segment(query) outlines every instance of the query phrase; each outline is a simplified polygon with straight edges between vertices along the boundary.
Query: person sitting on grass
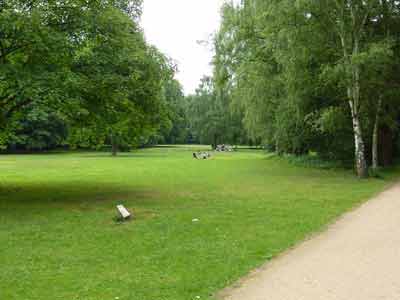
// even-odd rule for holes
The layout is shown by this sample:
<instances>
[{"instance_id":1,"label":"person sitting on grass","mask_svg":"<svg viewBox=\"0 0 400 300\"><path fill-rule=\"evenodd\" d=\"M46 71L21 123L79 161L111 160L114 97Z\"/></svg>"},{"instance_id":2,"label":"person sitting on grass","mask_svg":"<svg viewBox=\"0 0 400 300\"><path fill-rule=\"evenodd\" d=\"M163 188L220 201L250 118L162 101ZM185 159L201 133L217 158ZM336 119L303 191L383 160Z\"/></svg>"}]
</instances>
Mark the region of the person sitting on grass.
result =
<instances>
[{"instance_id":1,"label":"person sitting on grass","mask_svg":"<svg viewBox=\"0 0 400 300\"><path fill-rule=\"evenodd\" d=\"M207 152L194 152L193 154L193 158L198 159L207 159L211 157L211 155Z\"/></svg>"}]
</instances>

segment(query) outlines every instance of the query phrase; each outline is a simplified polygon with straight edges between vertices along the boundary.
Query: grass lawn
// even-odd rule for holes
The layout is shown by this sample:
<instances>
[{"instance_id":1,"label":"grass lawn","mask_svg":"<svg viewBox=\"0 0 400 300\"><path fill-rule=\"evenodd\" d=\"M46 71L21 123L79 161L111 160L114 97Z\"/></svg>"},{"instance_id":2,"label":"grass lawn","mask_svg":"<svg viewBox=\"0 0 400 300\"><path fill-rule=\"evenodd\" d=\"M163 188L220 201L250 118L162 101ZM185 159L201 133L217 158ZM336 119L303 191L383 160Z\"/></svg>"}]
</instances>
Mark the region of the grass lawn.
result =
<instances>
[{"instance_id":1,"label":"grass lawn","mask_svg":"<svg viewBox=\"0 0 400 300\"><path fill-rule=\"evenodd\" d=\"M379 192L396 177L396 170L385 173L384 179L357 180L350 171L305 168L259 151L241 151L237 153L217 154L212 160L193 160L190 150L183 147L168 148L160 147L112 157L107 153L78 153L0 156L0 299L43 300L63 299L68 300L176 300L213 299L212 294L306 237L311 233L317 231L343 213ZM116 213L115 206L121 202L135 213L135 221L118 225L114 220Z\"/></svg>"}]
</instances>

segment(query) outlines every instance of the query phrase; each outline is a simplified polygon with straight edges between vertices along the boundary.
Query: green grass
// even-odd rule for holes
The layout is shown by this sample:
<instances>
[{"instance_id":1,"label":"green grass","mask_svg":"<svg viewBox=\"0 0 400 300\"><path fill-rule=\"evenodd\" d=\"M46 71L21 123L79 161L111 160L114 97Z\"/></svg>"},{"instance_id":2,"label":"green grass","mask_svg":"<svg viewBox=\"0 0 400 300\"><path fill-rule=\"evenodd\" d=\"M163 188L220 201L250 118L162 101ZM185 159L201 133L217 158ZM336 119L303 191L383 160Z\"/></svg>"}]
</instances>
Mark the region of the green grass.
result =
<instances>
[{"instance_id":1,"label":"green grass","mask_svg":"<svg viewBox=\"0 0 400 300\"><path fill-rule=\"evenodd\" d=\"M259 151L246 151L217 154L212 160L202 161L192 160L191 149L162 147L123 154L114 159L106 153L75 153L10 156L0 156L0 299L43 300L65 299L70 300L114 300L175 300L212 299L212 294L231 283L251 270L322 228L344 212L359 204L380 191L396 177L397 170L386 172L382 179L357 180L350 171L304 168ZM135 213L135 221L118 225L114 220L116 213L115 204L122 203Z\"/></svg>"}]
</instances>

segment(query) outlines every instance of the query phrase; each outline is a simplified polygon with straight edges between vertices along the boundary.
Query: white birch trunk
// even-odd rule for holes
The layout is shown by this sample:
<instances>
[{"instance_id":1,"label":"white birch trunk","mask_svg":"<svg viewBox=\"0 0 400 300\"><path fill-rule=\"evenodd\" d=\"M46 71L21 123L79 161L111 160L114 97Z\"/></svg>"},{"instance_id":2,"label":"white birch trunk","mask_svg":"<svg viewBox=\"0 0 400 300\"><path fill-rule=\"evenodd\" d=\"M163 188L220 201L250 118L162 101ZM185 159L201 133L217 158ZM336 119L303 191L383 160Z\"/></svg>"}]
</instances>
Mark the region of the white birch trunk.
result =
<instances>
[{"instance_id":1,"label":"white birch trunk","mask_svg":"<svg viewBox=\"0 0 400 300\"><path fill-rule=\"evenodd\" d=\"M357 110L352 101L349 101L350 105L352 114L353 130L354 132L355 150L356 169L358 177L363 178L369 177L368 176L368 169L365 156L365 145L363 139L361 126L359 116Z\"/></svg>"},{"instance_id":2,"label":"white birch trunk","mask_svg":"<svg viewBox=\"0 0 400 300\"><path fill-rule=\"evenodd\" d=\"M360 88L360 71L359 66L353 63L351 56L357 56L359 53L359 32L356 33L354 28L356 23L353 8L351 5L351 13L352 23L351 28L345 28L344 13L344 6L339 6L341 9L340 37L343 50L344 59L350 80L349 79L347 91L348 102L350 106L352 118L354 138L355 148L355 157L356 171L359 178L364 178L368 177L368 169L365 152L365 146L363 138L361 122L359 109L361 97ZM349 47L352 51L352 55L349 54L348 49Z\"/></svg>"},{"instance_id":3,"label":"white birch trunk","mask_svg":"<svg viewBox=\"0 0 400 300\"><path fill-rule=\"evenodd\" d=\"M352 93L353 91L352 100L352 114L353 124L355 143L355 154L356 162L357 174L360 178L364 178L368 177L368 168L365 156L365 146L363 138L362 129L360 121L359 110L361 97L360 92L360 70L358 65L351 63L351 65L353 76L353 84ZM354 37L353 54L356 57L359 53L359 42L358 37Z\"/></svg>"}]
</instances>

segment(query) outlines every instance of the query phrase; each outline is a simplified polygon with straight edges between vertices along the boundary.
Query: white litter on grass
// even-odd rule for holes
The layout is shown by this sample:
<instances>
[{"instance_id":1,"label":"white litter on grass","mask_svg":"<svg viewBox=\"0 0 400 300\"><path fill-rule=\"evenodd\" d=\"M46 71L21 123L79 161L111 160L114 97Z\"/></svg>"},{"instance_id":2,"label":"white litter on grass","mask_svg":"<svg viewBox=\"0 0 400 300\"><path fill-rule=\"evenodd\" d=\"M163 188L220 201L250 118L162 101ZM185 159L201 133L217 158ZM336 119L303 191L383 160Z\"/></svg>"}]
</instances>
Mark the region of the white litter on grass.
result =
<instances>
[{"instance_id":1,"label":"white litter on grass","mask_svg":"<svg viewBox=\"0 0 400 300\"><path fill-rule=\"evenodd\" d=\"M199 219L193 219L192 222L199 222Z\"/></svg>"}]
</instances>

